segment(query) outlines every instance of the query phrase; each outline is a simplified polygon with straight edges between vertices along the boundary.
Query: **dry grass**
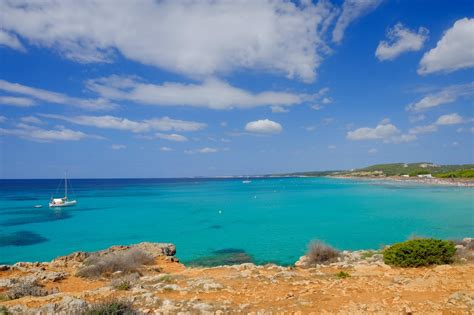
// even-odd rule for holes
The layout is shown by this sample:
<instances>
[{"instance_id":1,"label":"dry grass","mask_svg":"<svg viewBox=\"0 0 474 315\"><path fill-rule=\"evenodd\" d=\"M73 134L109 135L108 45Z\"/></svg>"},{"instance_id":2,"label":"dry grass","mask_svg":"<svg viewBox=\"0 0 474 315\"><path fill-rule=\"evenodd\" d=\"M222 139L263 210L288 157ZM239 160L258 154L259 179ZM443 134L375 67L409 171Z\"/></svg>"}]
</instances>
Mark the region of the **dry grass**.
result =
<instances>
[{"instance_id":1,"label":"dry grass","mask_svg":"<svg viewBox=\"0 0 474 315\"><path fill-rule=\"evenodd\" d=\"M313 265L329 263L336 261L339 255L339 251L324 243L320 241L312 241L309 245L307 255L308 259L308 263L310 266Z\"/></svg>"},{"instance_id":2,"label":"dry grass","mask_svg":"<svg viewBox=\"0 0 474 315\"><path fill-rule=\"evenodd\" d=\"M41 286L37 282L19 281L7 292L6 296L10 299L16 299L21 298L27 296L44 296L48 295L48 291Z\"/></svg>"},{"instance_id":3,"label":"dry grass","mask_svg":"<svg viewBox=\"0 0 474 315\"><path fill-rule=\"evenodd\" d=\"M111 300L94 305L88 310L83 315L126 315L139 314L133 308L131 304L128 302L117 300Z\"/></svg>"},{"instance_id":4,"label":"dry grass","mask_svg":"<svg viewBox=\"0 0 474 315\"><path fill-rule=\"evenodd\" d=\"M154 260L150 255L139 249L133 248L131 249L114 253L107 254L102 256L94 256L90 257L84 262L86 266L80 269L77 273L78 276L88 278L98 277L111 274L118 271L127 272L136 272L141 266L155 263Z\"/></svg>"}]
</instances>

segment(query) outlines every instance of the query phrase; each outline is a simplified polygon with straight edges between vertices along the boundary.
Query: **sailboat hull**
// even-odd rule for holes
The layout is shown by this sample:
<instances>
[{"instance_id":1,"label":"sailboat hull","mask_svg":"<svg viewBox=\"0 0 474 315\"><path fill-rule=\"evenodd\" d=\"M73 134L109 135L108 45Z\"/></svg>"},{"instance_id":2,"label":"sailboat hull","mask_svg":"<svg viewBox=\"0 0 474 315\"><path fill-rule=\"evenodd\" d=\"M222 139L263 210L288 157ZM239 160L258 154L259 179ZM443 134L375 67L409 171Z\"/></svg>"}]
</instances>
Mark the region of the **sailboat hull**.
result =
<instances>
[{"instance_id":1,"label":"sailboat hull","mask_svg":"<svg viewBox=\"0 0 474 315\"><path fill-rule=\"evenodd\" d=\"M50 201L49 206L50 208L59 207L66 207L73 206L77 204L77 201L75 200L71 200L73 201L66 201L62 203L51 203Z\"/></svg>"}]
</instances>

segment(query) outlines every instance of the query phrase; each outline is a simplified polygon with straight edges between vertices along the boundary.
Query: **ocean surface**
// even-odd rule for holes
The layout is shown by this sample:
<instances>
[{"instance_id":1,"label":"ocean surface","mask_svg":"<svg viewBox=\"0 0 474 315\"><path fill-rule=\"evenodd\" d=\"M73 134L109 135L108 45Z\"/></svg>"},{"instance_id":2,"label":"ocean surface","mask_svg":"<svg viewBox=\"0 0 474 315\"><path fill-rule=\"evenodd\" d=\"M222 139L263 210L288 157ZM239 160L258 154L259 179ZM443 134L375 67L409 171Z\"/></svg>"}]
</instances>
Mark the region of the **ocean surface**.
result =
<instances>
[{"instance_id":1,"label":"ocean surface","mask_svg":"<svg viewBox=\"0 0 474 315\"><path fill-rule=\"evenodd\" d=\"M219 259L219 255L236 255L238 259L250 259L257 263L273 262L281 264L292 264L305 252L308 242L314 239L320 239L340 249L378 249L382 245L402 241L413 235L453 239L474 236L474 188L465 188L408 184L385 181L362 181L346 179L312 178L253 178L248 185L237 179L71 179L74 192L71 197L77 198L78 204L74 207L58 209L47 208L50 196L56 189L60 180L0 180L0 264L21 261L48 261L57 256L80 250L95 251L114 245L132 244L144 241L174 243L177 247L177 256L185 263Z\"/></svg>"}]
</instances>

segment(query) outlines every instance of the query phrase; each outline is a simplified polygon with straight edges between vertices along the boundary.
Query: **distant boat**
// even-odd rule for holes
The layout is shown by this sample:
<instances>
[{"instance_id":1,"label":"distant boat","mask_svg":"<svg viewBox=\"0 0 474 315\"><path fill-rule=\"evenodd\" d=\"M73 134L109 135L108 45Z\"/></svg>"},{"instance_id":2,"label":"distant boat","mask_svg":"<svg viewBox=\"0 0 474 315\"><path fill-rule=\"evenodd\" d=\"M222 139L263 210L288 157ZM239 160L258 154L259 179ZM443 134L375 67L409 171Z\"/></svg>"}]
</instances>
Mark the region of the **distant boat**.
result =
<instances>
[{"instance_id":1,"label":"distant boat","mask_svg":"<svg viewBox=\"0 0 474 315\"><path fill-rule=\"evenodd\" d=\"M64 193L64 197L60 198L54 198L54 196L52 196L50 201L49 203L49 207L53 208L54 207L65 207L72 206L76 205L77 201L75 200L69 200L68 195L68 180L66 175L64 181L65 188Z\"/></svg>"},{"instance_id":2,"label":"distant boat","mask_svg":"<svg viewBox=\"0 0 474 315\"><path fill-rule=\"evenodd\" d=\"M251 183L251 181L248 176L247 179L242 181L243 184L247 184Z\"/></svg>"},{"instance_id":3,"label":"distant boat","mask_svg":"<svg viewBox=\"0 0 474 315\"><path fill-rule=\"evenodd\" d=\"M42 205L35 205L34 208L42 208Z\"/></svg>"}]
</instances>

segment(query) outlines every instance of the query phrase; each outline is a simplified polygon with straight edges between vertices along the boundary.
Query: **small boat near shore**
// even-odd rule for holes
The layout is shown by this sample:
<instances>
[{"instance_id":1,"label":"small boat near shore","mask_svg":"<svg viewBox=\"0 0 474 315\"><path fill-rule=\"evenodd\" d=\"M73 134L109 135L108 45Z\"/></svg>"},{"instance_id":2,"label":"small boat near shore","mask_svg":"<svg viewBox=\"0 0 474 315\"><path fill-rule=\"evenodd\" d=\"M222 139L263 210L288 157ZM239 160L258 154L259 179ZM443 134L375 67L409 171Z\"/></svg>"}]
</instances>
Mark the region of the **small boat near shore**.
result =
<instances>
[{"instance_id":1,"label":"small boat near shore","mask_svg":"<svg viewBox=\"0 0 474 315\"><path fill-rule=\"evenodd\" d=\"M67 176L65 176L64 183L65 188L64 193L64 197L60 198L54 198L54 196L52 196L50 200L49 205L50 208L61 207L66 207L73 206L77 204L77 200L70 200L68 197L68 181Z\"/></svg>"}]
</instances>

